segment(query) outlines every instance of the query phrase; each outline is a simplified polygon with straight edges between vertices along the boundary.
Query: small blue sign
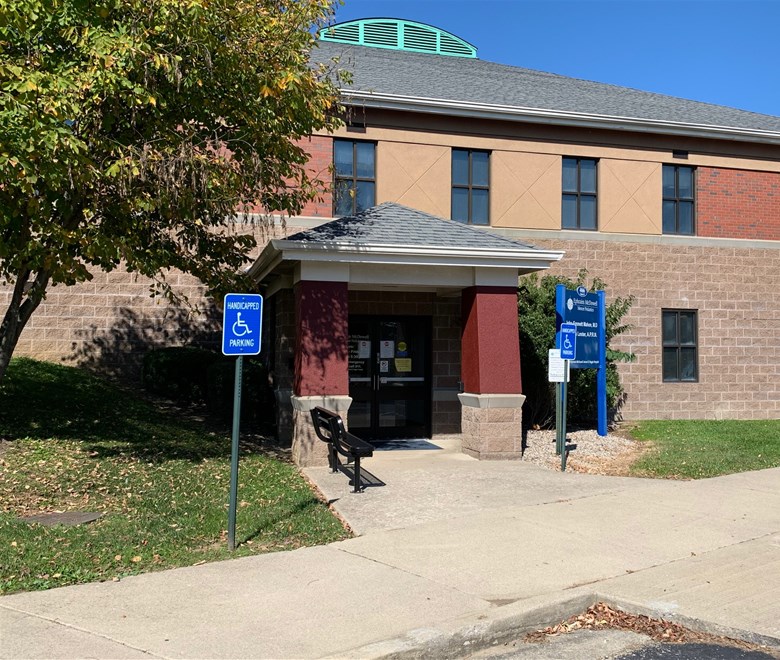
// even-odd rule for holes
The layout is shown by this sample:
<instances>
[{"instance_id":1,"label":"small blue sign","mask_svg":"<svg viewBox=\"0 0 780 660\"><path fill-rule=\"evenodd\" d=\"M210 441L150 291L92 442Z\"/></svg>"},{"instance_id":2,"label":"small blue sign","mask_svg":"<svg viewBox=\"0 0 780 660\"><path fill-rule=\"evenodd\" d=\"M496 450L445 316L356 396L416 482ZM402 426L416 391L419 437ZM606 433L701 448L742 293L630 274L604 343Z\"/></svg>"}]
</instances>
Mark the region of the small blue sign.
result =
<instances>
[{"instance_id":1,"label":"small blue sign","mask_svg":"<svg viewBox=\"0 0 780 660\"><path fill-rule=\"evenodd\" d=\"M226 355L258 355L261 351L261 337L263 297L258 294L243 294L231 293L225 295L223 318L222 353Z\"/></svg>"},{"instance_id":2,"label":"small blue sign","mask_svg":"<svg viewBox=\"0 0 780 660\"><path fill-rule=\"evenodd\" d=\"M572 360L576 359L577 326L572 323L563 323L560 327L560 358L566 360Z\"/></svg>"}]
</instances>

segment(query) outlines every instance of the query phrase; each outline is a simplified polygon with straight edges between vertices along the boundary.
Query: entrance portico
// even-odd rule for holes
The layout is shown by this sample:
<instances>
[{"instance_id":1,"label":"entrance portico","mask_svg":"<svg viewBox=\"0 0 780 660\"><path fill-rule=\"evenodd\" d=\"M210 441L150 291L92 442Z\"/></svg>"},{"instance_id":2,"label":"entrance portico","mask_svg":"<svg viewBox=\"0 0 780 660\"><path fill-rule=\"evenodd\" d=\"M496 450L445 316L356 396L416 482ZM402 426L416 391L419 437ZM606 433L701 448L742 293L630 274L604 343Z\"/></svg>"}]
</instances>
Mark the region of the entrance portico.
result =
<instances>
[{"instance_id":1,"label":"entrance portico","mask_svg":"<svg viewBox=\"0 0 780 660\"><path fill-rule=\"evenodd\" d=\"M273 339L271 364L277 391L279 434L291 440L295 462L303 466L326 463L325 445L316 439L309 418L309 410L319 404L342 414L351 428L369 440L421 437L462 431L462 450L481 459L520 458L522 396L516 298L517 276L546 268L563 253L541 250L477 229L388 202L354 216L341 218L287 238L272 240L249 271L266 289L266 299L279 303L267 305L270 335Z\"/></svg>"}]
</instances>

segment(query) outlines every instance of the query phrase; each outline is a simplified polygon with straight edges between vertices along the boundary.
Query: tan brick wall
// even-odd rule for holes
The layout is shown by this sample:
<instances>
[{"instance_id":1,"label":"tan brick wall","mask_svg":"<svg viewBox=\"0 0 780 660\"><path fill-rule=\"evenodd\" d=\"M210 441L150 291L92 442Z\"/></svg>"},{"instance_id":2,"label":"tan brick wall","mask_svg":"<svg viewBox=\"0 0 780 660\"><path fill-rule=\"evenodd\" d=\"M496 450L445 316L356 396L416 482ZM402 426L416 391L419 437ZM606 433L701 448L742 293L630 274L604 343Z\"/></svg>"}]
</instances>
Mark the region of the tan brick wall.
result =
<instances>
[{"instance_id":1,"label":"tan brick wall","mask_svg":"<svg viewBox=\"0 0 780 660\"><path fill-rule=\"evenodd\" d=\"M200 310L172 306L163 300L150 298L148 279L121 270L109 273L96 272L92 281L72 286L55 286L50 289L45 300L32 316L19 341L15 355L88 367L96 371L114 376L137 377L141 358L147 350L160 346L191 344L216 346L221 320L213 305L204 296L205 290L196 278L182 274L172 274L168 279L179 293L187 296ZM0 287L0 305L4 312L10 298L10 285Z\"/></svg>"},{"instance_id":2,"label":"tan brick wall","mask_svg":"<svg viewBox=\"0 0 780 660\"><path fill-rule=\"evenodd\" d=\"M780 246L763 249L751 248L684 246L663 242L643 242L535 240L537 246L567 251L565 257L551 272L574 277L580 268L587 268L591 276L599 276L608 284L607 300L616 295L635 295L636 301L626 320L635 326L633 330L616 341L616 347L636 353L636 362L620 367L628 398L622 412L624 419L668 418L673 419L699 418L780 419L780 250ZM699 350L699 383L663 383L661 371L661 309L680 308L698 310Z\"/></svg>"},{"instance_id":3,"label":"tan brick wall","mask_svg":"<svg viewBox=\"0 0 780 660\"><path fill-rule=\"evenodd\" d=\"M503 407L493 408L480 408L463 405L462 410L462 452L481 460L505 460L520 459L522 454L522 435L521 431L522 417L522 407L507 408Z\"/></svg>"},{"instance_id":4,"label":"tan brick wall","mask_svg":"<svg viewBox=\"0 0 780 660\"><path fill-rule=\"evenodd\" d=\"M192 344L217 348L221 331L221 315L206 295L206 289L196 277L173 271L167 274L166 280L180 296L187 296L191 305L173 306L163 299L150 297L151 280L119 268L112 272L93 271L93 279L73 286L58 285L49 288L46 298L32 316L20 338L15 355L87 367L100 373L124 379L136 379L140 373L139 367L144 353L152 348ZM257 227L236 224L237 231L254 233L261 247L270 234ZM12 293L12 285L0 283L0 314L4 314ZM273 236L282 235L283 229L272 230ZM290 226L288 233L296 230Z\"/></svg>"}]
</instances>

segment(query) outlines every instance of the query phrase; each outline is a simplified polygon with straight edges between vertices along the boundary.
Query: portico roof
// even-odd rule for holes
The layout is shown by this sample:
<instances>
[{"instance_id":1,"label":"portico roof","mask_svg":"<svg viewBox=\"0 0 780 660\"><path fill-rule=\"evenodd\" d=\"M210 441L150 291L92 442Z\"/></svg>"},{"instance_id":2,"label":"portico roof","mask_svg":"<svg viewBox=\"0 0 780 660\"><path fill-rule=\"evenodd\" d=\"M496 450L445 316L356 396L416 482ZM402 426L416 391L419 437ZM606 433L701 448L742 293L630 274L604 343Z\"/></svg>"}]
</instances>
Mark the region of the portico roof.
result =
<instances>
[{"instance_id":1,"label":"portico roof","mask_svg":"<svg viewBox=\"0 0 780 660\"><path fill-rule=\"evenodd\" d=\"M564 252L545 250L492 233L488 228L477 228L442 218L391 202L386 202L352 216L343 217L283 239L272 239L248 271L258 282L266 282L270 276L290 274L294 265L304 262L351 266L369 267L406 266L512 270L516 275L549 268L550 264L561 259ZM423 278L430 278L431 273L427 271ZM403 279L408 282L408 271Z\"/></svg>"}]
</instances>

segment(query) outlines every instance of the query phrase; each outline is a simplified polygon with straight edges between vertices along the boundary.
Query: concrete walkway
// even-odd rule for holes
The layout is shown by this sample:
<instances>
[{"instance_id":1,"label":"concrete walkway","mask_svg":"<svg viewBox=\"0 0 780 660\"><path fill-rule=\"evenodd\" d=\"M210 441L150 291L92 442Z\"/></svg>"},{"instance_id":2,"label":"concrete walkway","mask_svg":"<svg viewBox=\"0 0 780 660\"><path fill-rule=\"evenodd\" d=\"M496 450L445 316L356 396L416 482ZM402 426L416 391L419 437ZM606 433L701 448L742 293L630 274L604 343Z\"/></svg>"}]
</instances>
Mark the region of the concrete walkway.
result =
<instances>
[{"instance_id":1,"label":"concrete walkway","mask_svg":"<svg viewBox=\"0 0 780 660\"><path fill-rule=\"evenodd\" d=\"M494 639L519 627L529 629L550 624L600 599L703 627L780 645L780 468L693 482L674 482L562 474L525 464L477 462L457 452L449 442L436 446L427 443L412 451L377 452L364 466L386 485L368 488L364 494L351 495L345 476L317 468L306 471L360 536L327 546L246 558L99 583L0 597L0 658L259 658L366 657L419 652L430 657L451 655L463 645Z\"/></svg>"}]
</instances>

